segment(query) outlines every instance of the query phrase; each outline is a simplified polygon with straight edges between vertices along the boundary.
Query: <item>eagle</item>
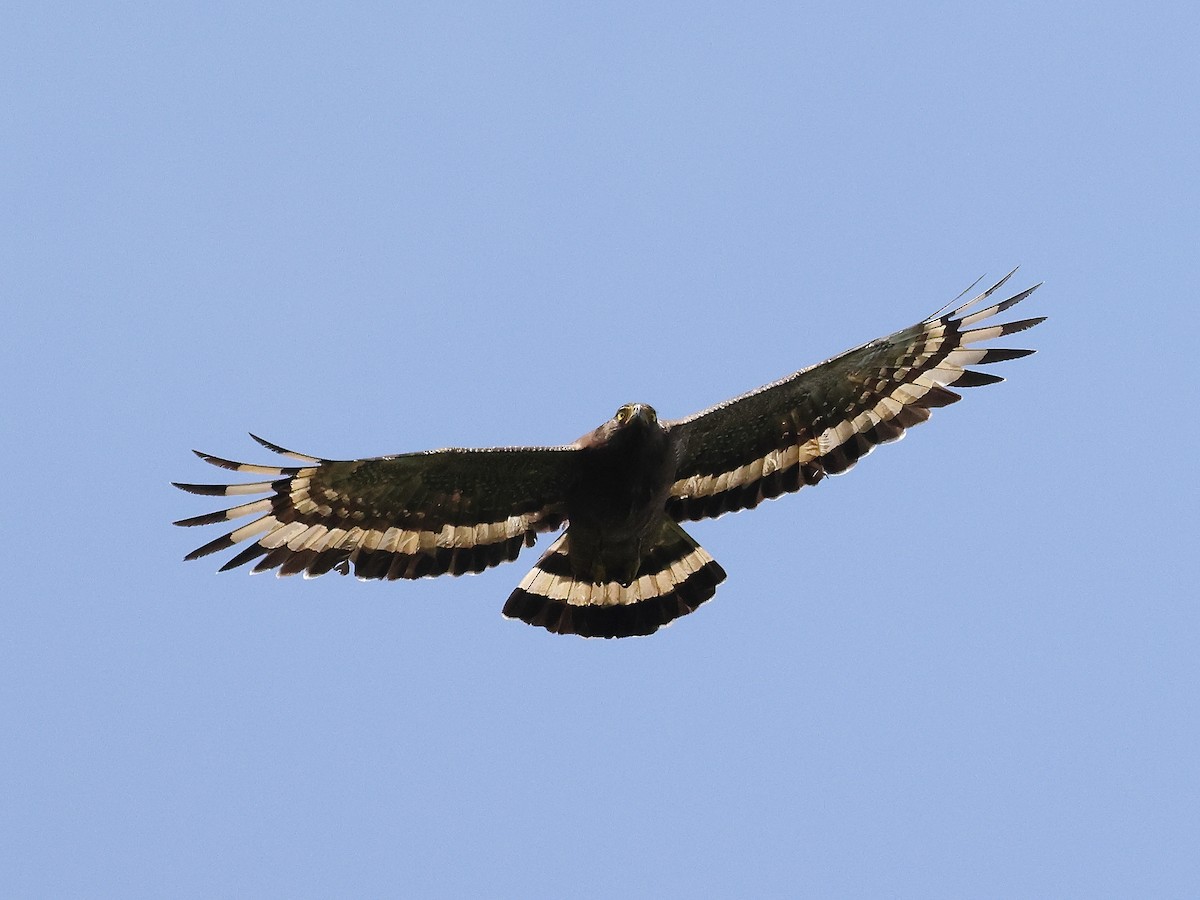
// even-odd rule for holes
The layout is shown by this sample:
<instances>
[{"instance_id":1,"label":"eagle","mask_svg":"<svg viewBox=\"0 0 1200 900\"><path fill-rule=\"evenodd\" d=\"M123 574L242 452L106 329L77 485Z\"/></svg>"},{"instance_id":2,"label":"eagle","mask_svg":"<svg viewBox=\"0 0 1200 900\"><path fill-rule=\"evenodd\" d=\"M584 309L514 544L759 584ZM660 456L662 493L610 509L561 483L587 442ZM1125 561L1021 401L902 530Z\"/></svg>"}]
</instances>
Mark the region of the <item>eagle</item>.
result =
<instances>
[{"instance_id":1,"label":"eagle","mask_svg":"<svg viewBox=\"0 0 1200 900\"><path fill-rule=\"evenodd\" d=\"M180 520L175 525L199 526L246 518L250 521L186 554L189 561L251 541L219 571L254 563L252 571L314 577L333 571L366 579L409 579L479 572L515 558L541 534L565 527L509 597L502 614L556 633L609 638L648 635L709 600L727 573L680 525L741 510L845 472L878 444L891 442L961 396L950 389L994 384L1004 379L969 367L1025 357L1034 351L977 346L1037 325L1046 317L982 324L1026 299L1040 284L978 309L1011 277L1012 273L948 314L950 304L919 323L687 417L663 421L647 403L626 403L607 421L569 445L540 447L450 448L352 460L331 460L298 453L251 435L261 446L299 462L294 467L245 464L193 450L207 464L267 479L233 484L174 483L185 492L213 496L267 495L223 510Z\"/></svg>"}]
</instances>

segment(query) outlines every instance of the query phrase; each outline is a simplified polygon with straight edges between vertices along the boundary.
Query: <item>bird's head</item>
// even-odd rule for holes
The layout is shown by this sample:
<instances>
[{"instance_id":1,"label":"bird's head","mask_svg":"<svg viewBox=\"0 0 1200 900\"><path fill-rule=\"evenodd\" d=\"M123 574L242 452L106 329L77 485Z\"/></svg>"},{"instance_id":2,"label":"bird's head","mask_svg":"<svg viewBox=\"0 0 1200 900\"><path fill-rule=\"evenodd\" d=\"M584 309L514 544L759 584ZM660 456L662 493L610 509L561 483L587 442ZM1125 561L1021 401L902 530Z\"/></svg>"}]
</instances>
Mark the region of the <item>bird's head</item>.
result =
<instances>
[{"instance_id":1,"label":"bird's head","mask_svg":"<svg viewBox=\"0 0 1200 900\"><path fill-rule=\"evenodd\" d=\"M657 414L653 407L646 404L633 403L621 406L616 412L613 419L618 428L623 428L631 426L637 426L646 427L655 425L657 421Z\"/></svg>"},{"instance_id":2,"label":"bird's head","mask_svg":"<svg viewBox=\"0 0 1200 900\"><path fill-rule=\"evenodd\" d=\"M582 447L606 447L614 444L623 447L643 443L647 440L661 439L666 433L664 428L659 424L656 411L647 404L626 404L618 409L612 417L593 431L581 437L575 444Z\"/></svg>"}]
</instances>

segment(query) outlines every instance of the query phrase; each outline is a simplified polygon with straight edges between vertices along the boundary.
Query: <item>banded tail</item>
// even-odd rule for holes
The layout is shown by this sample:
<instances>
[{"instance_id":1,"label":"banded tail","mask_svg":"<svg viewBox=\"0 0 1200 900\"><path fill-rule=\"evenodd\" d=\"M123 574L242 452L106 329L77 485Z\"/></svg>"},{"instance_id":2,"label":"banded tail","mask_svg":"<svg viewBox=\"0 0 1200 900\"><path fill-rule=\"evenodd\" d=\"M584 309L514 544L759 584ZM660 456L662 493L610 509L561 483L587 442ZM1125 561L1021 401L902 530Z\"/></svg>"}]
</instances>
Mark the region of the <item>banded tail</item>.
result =
<instances>
[{"instance_id":1,"label":"banded tail","mask_svg":"<svg viewBox=\"0 0 1200 900\"><path fill-rule=\"evenodd\" d=\"M610 638L652 634L664 625L695 610L702 603L710 598L727 575L720 565L677 524L668 520L664 525L658 542L642 559L636 578L627 586L614 581L595 582L574 572L569 553L570 529L558 538L509 597L502 612L506 617L543 627L553 633Z\"/></svg>"}]
</instances>

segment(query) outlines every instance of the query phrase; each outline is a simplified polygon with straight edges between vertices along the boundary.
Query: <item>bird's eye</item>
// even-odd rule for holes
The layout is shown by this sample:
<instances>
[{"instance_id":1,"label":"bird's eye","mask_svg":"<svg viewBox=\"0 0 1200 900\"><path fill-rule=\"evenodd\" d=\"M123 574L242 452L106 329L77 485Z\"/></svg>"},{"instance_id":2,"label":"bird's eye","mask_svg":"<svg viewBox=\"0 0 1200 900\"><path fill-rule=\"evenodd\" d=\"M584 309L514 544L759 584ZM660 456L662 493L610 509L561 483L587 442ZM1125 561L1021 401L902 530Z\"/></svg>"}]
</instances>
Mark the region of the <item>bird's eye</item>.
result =
<instances>
[{"instance_id":1,"label":"bird's eye","mask_svg":"<svg viewBox=\"0 0 1200 900\"><path fill-rule=\"evenodd\" d=\"M632 411L632 406L626 405L619 408L616 413L615 418L619 424L624 424L629 418Z\"/></svg>"}]
</instances>

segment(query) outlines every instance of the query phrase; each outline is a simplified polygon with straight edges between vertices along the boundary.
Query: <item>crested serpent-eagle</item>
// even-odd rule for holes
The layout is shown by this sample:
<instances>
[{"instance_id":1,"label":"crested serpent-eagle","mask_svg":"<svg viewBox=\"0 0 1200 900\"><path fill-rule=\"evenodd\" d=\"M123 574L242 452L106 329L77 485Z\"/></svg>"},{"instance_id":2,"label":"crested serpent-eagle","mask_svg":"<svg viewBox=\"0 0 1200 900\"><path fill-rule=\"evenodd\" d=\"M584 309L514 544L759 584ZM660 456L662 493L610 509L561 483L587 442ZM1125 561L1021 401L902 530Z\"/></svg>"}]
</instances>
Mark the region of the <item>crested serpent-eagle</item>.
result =
<instances>
[{"instance_id":1,"label":"crested serpent-eagle","mask_svg":"<svg viewBox=\"0 0 1200 900\"><path fill-rule=\"evenodd\" d=\"M204 461L229 470L268 477L248 484L176 484L190 493L219 496L267 495L226 510L179 520L178 526L206 525L245 517L250 521L187 554L190 560L252 541L221 567L221 571L254 562L253 570L317 576L333 570L365 579L405 579L480 571L515 558L540 533L567 526L508 598L503 614L555 632L597 637L648 635L711 598L726 572L678 523L720 516L844 472L876 445L899 439L907 428L929 419L931 410L961 399L951 389L990 384L1004 379L968 367L1024 357L1032 350L981 348L978 344L1037 325L1044 317L975 327L1027 298L1038 285L978 310L1010 275L965 304L684 419L662 421L648 404L624 404L611 419L571 444L557 447L453 448L354 460L328 460L296 453L255 437L264 447L299 461L299 466L277 467L234 462L196 451Z\"/></svg>"}]
</instances>

